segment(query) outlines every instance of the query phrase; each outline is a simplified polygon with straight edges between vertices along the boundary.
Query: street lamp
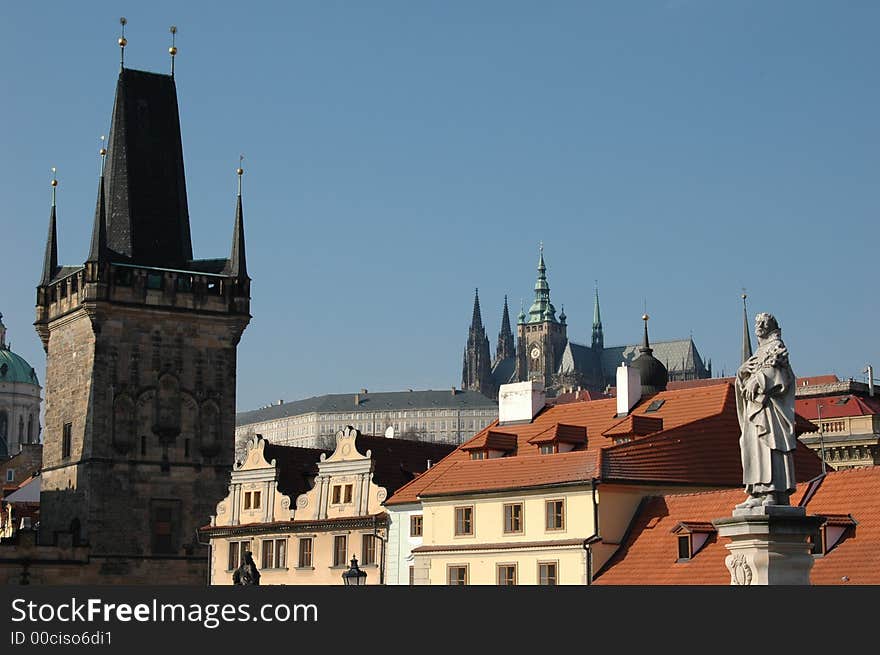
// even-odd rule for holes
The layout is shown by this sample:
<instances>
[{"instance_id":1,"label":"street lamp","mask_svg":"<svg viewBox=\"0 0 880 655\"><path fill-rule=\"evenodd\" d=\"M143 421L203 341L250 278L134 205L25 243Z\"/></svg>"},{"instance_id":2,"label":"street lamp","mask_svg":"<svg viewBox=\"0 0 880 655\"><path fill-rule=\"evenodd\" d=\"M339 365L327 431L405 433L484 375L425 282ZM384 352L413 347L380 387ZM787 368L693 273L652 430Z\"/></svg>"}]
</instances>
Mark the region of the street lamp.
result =
<instances>
[{"instance_id":1,"label":"street lamp","mask_svg":"<svg viewBox=\"0 0 880 655\"><path fill-rule=\"evenodd\" d=\"M350 568L342 573L342 578L346 586L365 585L366 583L367 573L359 569L357 562L356 556L353 556L351 562Z\"/></svg>"}]
</instances>

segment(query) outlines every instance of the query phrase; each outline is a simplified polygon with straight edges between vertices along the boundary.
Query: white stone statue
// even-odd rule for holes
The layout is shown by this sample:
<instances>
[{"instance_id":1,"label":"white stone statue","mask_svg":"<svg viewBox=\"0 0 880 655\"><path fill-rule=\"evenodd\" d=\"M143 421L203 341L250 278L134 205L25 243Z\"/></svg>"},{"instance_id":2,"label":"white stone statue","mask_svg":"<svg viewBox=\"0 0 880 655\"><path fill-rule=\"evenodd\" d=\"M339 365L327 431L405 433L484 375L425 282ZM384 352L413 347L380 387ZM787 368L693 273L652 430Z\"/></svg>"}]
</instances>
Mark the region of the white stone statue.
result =
<instances>
[{"instance_id":1,"label":"white stone statue","mask_svg":"<svg viewBox=\"0 0 880 655\"><path fill-rule=\"evenodd\" d=\"M795 488L794 453L797 443L795 431L795 401L796 379L789 362L788 351L781 338L781 329L772 314L760 313L755 317L755 332L759 344L754 354L741 365L737 372L735 386L738 417L741 430L740 444L743 472L743 480L748 498L736 506L737 510L763 511L759 508L776 505L789 505L789 497Z\"/></svg>"}]
</instances>

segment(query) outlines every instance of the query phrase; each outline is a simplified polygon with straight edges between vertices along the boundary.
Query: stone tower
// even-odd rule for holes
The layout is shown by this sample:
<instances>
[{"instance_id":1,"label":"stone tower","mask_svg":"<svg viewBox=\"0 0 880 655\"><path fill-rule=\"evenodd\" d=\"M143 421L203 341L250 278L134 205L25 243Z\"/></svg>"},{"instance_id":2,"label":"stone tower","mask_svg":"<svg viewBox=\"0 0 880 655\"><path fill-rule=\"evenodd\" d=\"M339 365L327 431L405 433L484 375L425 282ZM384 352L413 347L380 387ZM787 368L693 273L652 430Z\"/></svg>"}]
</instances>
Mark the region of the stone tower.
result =
<instances>
[{"instance_id":1,"label":"stone tower","mask_svg":"<svg viewBox=\"0 0 880 655\"><path fill-rule=\"evenodd\" d=\"M515 357L516 352L514 338L511 328L509 313L507 296L505 294L501 328L498 338L495 359L495 364L509 358Z\"/></svg>"},{"instance_id":2,"label":"stone tower","mask_svg":"<svg viewBox=\"0 0 880 655\"><path fill-rule=\"evenodd\" d=\"M493 399L497 393L492 380L489 344L482 321L478 293L478 289L475 293L472 318L463 359L462 389L478 391Z\"/></svg>"},{"instance_id":3,"label":"stone tower","mask_svg":"<svg viewBox=\"0 0 880 655\"><path fill-rule=\"evenodd\" d=\"M552 384L552 377L557 371L567 340L567 330L564 313L557 320L555 310L550 300L550 289L547 279L542 246L539 258L538 277L535 286L535 299L527 315L521 311L517 328L517 338L519 346L517 354L517 379L521 381L540 380L549 388Z\"/></svg>"},{"instance_id":4,"label":"stone tower","mask_svg":"<svg viewBox=\"0 0 880 655\"><path fill-rule=\"evenodd\" d=\"M40 542L52 545L63 533L90 546L92 562L102 561L100 575L122 576L124 580L204 584L207 554L195 541L196 528L205 525L227 491L228 475L233 459L237 344L249 321L250 283L246 268L240 170L230 257L193 260L175 80L170 76L122 68L117 82L108 151L102 150L102 167L89 253L83 266L58 266L54 206L52 211L42 277L38 286L35 326L47 354L45 427L42 476Z\"/></svg>"}]
</instances>

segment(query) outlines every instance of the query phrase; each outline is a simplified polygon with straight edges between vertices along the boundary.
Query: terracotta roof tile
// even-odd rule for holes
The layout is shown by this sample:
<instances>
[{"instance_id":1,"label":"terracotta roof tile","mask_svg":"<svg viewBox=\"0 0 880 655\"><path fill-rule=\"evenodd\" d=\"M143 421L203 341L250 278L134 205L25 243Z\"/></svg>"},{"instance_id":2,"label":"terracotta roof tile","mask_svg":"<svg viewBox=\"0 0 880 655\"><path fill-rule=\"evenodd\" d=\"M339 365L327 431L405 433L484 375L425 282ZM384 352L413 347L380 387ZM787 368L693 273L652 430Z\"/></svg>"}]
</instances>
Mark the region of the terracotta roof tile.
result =
<instances>
[{"instance_id":1,"label":"terracotta roof tile","mask_svg":"<svg viewBox=\"0 0 880 655\"><path fill-rule=\"evenodd\" d=\"M663 430L663 422L661 418L652 416L647 416L629 415L603 433L603 435L612 438L624 436L643 436Z\"/></svg>"},{"instance_id":2,"label":"terracotta roof tile","mask_svg":"<svg viewBox=\"0 0 880 655\"><path fill-rule=\"evenodd\" d=\"M846 394L839 395L796 399L795 404L797 413L812 421L818 419L819 415L818 405L822 405L821 412L822 419L862 416L880 414L880 398L874 397L862 398L858 396Z\"/></svg>"},{"instance_id":3,"label":"terracotta roof tile","mask_svg":"<svg viewBox=\"0 0 880 655\"><path fill-rule=\"evenodd\" d=\"M385 504L416 503L420 494L430 487L434 492L440 489L453 494L457 483L461 491L472 490L481 478L492 488L513 487L512 480L519 480L518 484L529 486L537 484L534 480L551 478L563 482L559 471L541 478L540 463L527 467L533 479L523 479L519 473L515 476L508 475L507 471L518 471L524 467L520 460L540 455L540 444L531 440L559 424L585 428L590 437L585 451L575 451L582 462L581 468L569 470L575 482L597 474L600 452L614 445L613 439L601 435L620 421L616 414L616 399L589 400L546 407L529 423L499 426L496 421L423 474L397 491ZM663 420L664 431L657 436L678 430L675 435L678 439L706 432L716 438L704 438L698 442L700 450L680 448L692 461L704 463L707 472L712 470L719 439L727 439L729 467L739 466L738 435L739 431L731 384L722 383L704 387L662 392L642 398L630 413L636 416L644 416L649 405L656 399L665 401L658 411L646 414ZM455 467L459 462L472 462L466 448L487 438L488 432L501 430L517 436L516 456L497 459L477 460L463 469ZM551 462L571 453L541 456ZM448 483L440 481L454 471L454 476ZM736 485L741 479L741 471L737 468ZM650 474L658 470L655 466L645 470ZM698 478L701 483L708 476L701 474ZM711 478L715 486L722 485ZM482 467L486 474L477 473Z\"/></svg>"},{"instance_id":4,"label":"terracotta roof tile","mask_svg":"<svg viewBox=\"0 0 880 655\"><path fill-rule=\"evenodd\" d=\"M529 439L528 443L535 445L541 445L556 442L580 445L586 445L587 441L587 429L583 426L568 425L560 423Z\"/></svg>"},{"instance_id":5,"label":"terracotta roof tile","mask_svg":"<svg viewBox=\"0 0 880 655\"><path fill-rule=\"evenodd\" d=\"M491 450L512 451L517 449L517 435L515 434L493 430L489 430L482 433L462 446L462 449L467 451L487 449Z\"/></svg>"},{"instance_id":6,"label":"terracotta roof tile","mask_svg":"<svg viewBox=\"0 0 880 655\"><path fill-rule=\"evenodd\" d=\"M691 561L678 562L676 536L671 530L681 522L707 522L730 514L733 506L743 500L744 492L739 488L725 491L672 495L649 498L633 519L628 535L617 552L596 576L595 585L729 585L730 577L724 564L726 541L712 534L705 545ZM876 502L880 494L880 466L828 473L806 505L808 514L832 517L851 515L856 522L830 552L814 559L810 582L817 585L841 584L880 585L880 505ZM792 502L803 497L806 484L800 484Z\"/></svg>"}]
</instances>

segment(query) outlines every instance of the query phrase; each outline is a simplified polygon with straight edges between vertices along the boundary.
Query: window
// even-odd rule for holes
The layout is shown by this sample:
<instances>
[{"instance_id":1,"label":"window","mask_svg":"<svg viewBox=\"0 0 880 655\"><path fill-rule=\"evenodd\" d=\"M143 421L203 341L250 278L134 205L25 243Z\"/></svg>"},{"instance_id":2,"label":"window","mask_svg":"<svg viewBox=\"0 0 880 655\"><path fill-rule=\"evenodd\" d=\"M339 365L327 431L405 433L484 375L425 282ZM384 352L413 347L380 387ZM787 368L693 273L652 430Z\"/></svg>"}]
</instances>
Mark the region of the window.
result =
<instances>
[{"instance_id":1,"label":"window","mask_svg":"<svg viewBox=\"0 0 880 655\"><path fill-rule=\"evenodd\" d=\"M286 539L270 539L262 541L262 564L263 568L285 568L286 564Z\"/></svg>"},{"instance_id":2,"label":"window","mask_svg":"<svg viewBox=\"0 0 880 655\"><path fill-rule=\"evenodd\" d=\"M299 550L298 567L303 568L313 567L313 538L301 538L299 541Z\"/></svg>"},{"instance_id":3,"label":"window","mask_svg":"<svg viewBox=\"0 0 880 655\"><path fill-rule=\"evenodd\" d=\"M546 530L560 530L564 529L564 500L551 500L546 502Z\"/></svg>"},{"instance_id":4,"label":"window","mask_svg":"<svg viewBox=\"0 0 880 655\"><path fill-rule=\"evenodd\" d=\"M334 485L332 493L332 504L341 504L341 493L342 489L341 485Z\"/></svg>"},{"instance_id":5,"label":"window","mask_svg":"<svg viewBox=\"0 0 880 655\"><path fill-rule=\"evenodd\" d=\"M346 566L347 550L347 537L343 535L338 535L334 537L333 566Z\"/></svg>"},{"instance_id":6,"label":"window","mask_svg":"<svg viewBox=\"0 0 880 655\"><path fill-rule=\"evenodd\" d=\"M250 510L252 506L252 497L251 492L244 492L243 509L246 510Z\"/></svg>"},{"instance_id":7,"label":"window","mask_svg":"<svg viewBox=\"0 0 880 655\"><path fill-rule=\"evenodd\" d=\"M72 423L66 423L63 425L62 444L62 458L68 458L71 456L72 434Z\"/></svg>"},{"instance_id":8,"label":"window","mask_svg":"<svg viewBox=\"0 0 880 655\"><path fill-rule=\"evenodd\" d=\"M351 503L352 499L353 485L347 483L344 490L344 503Z\"/></svg>"},{"instance_id":9,"label":"window","mask_svg":"<svg viewBox=\"0 0 880 655\"><path fill-rule=\"evenodd\" d=\"M141 436L141 455L144 456L146 455L146 436Z\"/></svg>"},{"instance_id":10,"label":"window","mask_svg":"<svg viewBox=\"0 0 880 655\"><path fill-rule=\"evenodd\" d=\"M376 555L376 540L374 535L364 534L362 540L362 556L361 560L362 564L377 564Z\"/></svg>"},{"instance_id":11,"label":"window","mask_svg":"<svg viewBox=\"0 0 880 655\"><path fill-rule=\"evenodd\" d=\"M691 559L691 554L690 535L680 535L678 538L678 561Z\"/></svg>"},{"instance_id":12,"label":"window","mask_svg":"<svg viewBox=\"0 0 880 655\"><path fill-rule=\"evenodd\" d=\"M409 585L412 586L414 585L414 565L410 565L409 568Z\"/></svg>"},{"instance_id":13,"label":"window","mask_svg":"<svg viewBox=\"0 0 880 655\"><path fill-rule=\"evenodd\" d=\"M538 564L538 584L546 586L556 586L558 583L558 564L555 562L542 562Z\"/></svg>"},{"instance_id":14,"label":"window","mask_svg":"<svg viewBox=\"0 0 880 655\"><path fill-rule=\"evenodd\" d=\"M662 407L665 402L665 399L660 399L652 401L646 410L646 413L656 412Z\"/></svg>"},{"instance_id":15,"label":"window","mask_svg":"<svg viewBox=\"0 0 880 655\"><path fill-rule=\"evenodd\" d=\"M184 457L188 458L189 456L190 458L190 439L185 439L184 442Z\"/></svg>"},{"instance_id":16,"label":"window","mask_svg":"<svg viewBox=\"0 0 880 655\"><path fill-rule=\"evenodd\" d=\"M468 585L468 567L465 565L451 565L447 567L447 585Z\"/></svg>"},{"instance_id":17,"label":"window","mask_svg":"<svg viewBox=\"0 0 880 655\"><path fill-rule=\"evenodd\" d=\"M259 509L261 506L261 492L256 490L253 494L253 509Z\"/></svg>"},{"instance_id":18,"label":"window","mask_svg":"<svg viewBox=\"0 0 880 655\"><path fill-rule=\"evenodd\" d=\"M15 473L13 469L7 469L6 476L6 481L9 482L13 482L14 480L14 475Z\"/></svg>"},{"instance_id":19,"label":"window","mask_svg":"<svg viewBox=\"0 0 880 655\"><path fill-rule=\"evenodd\" d=\"M423 515L412 515L410 518L410 537L421 537L423 533Z\"/></svg>"},{"instance_id":20,"label":"window","mask_svg":"<svg viewBox=\"0 0 880 655\"><path fill-rule=\"evenodd\" d=\"M515 586L517 583L517 566L514 564L499 564L497 567L497 584L501 586Z\"/></svg>"},{"instance_id":21,"label":"window","mask_svg":"<svg viewBox=\"0 0 880 655\"><path fill-rule=\"evenodd\" d=\"M177 554L178 546L179 501L169 500L152 500L150 504L152 543L152 552L156 554Z\"/></svg>"},{"instance_id":22,"label":"window","mask_svg":"<svg viewBox=\"0 0 880 655\"><path fill-rule=\"evenodd\" d=\"M228 570L230 571L235 570L244 559L245 553L249 551L249 541L229 541L228 560Z\"/></svg>"},{"instance_id":23,"label":"window","mask_svg":"<svg viewBox=\"0 0 880 655\"><path fill-rule=\"evenodd\" d=\"M545 455L548 454L552 454L556 452L554 444L545 444L540 446L540 453Z\"/></svg>"},{"instance_id":24,"label":"window","mask_svg":"<svg viewBox=\"0 0 880 655\"><path fill-rule=\"evenodd\" d=\"M504 504L504 533L521 533L523 529L523 506L520 502L516 504Z\"/></svg>"},{"instance_id":25,"label":"window","mask_svg":"<svg viewBox=\"0 0 880 655\"><path fill-rule=\"evenodd\" d=\"M473 507L467 506L469 507L459 507L455 508L455 535L473 535Z\"/></svg>"},{"instance_id":26,"label":"window","mask_svg":"<svg viewBox=\"0 0 880 655\"><path fill-rule=\"evenodd\" d=\"M148 289L162 289L163 283L163 278L161 273L148 273L147 278L147 285L146 285Z\"/></svg>"},{"instance_id":27,"label":"window","mask_svg":"<svg viewBox=\"0 0 880 655\"><path fill-rule=\"evenodd\" d=\"M485 452L483 451L475 451L471 452L471 459L474 460L480 460L485 459Z\"/></svg>"}]
</instances>

